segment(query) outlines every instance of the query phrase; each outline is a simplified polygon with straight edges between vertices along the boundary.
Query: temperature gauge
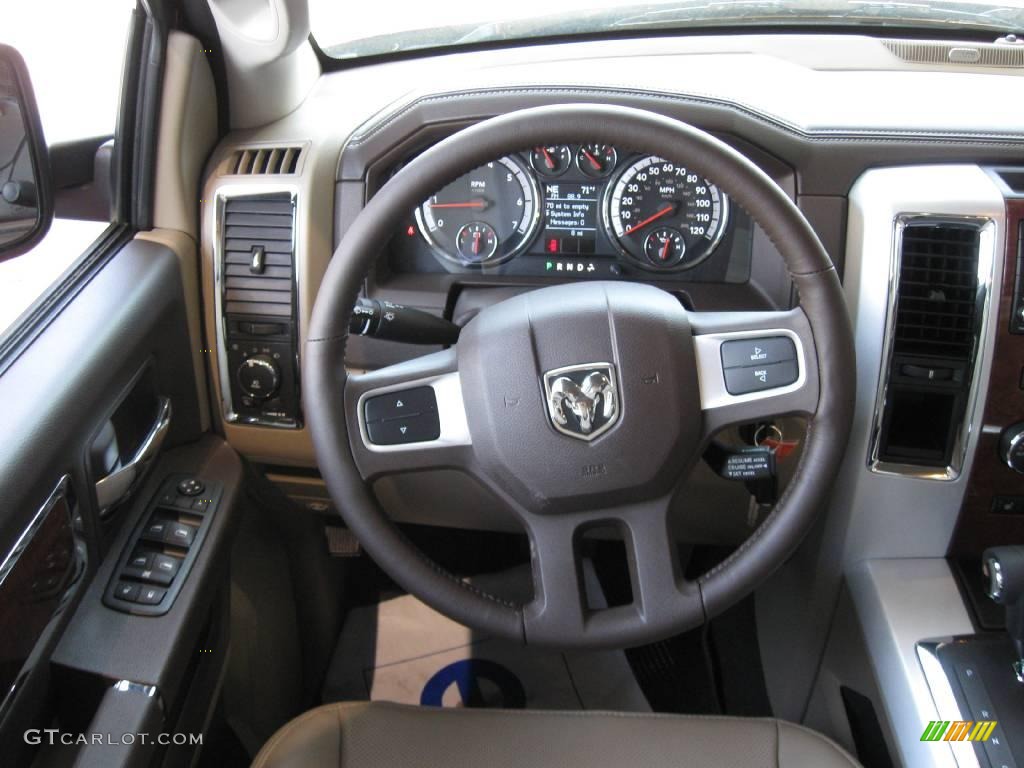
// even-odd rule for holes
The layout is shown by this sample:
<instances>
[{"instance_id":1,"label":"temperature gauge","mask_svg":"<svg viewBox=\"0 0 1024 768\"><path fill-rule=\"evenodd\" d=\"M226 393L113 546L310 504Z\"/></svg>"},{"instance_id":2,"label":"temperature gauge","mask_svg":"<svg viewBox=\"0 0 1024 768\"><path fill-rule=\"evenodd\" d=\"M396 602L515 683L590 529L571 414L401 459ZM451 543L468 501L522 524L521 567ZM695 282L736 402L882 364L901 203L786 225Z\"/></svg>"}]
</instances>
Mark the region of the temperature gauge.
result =
<instances>
[{"instance_id":1,"label":"temperature gauge","mask_svg":"<svg viewBox=\"0 0 1024 768\"><path fill-rule=\"evenodd\" d=\"M645 239L644 247L646 256L651 263L660 267L669 267L677 265L682 261L686 250L685 243L679 231L669 227L660 227L651 232Z\"/></svg>"},{"instance_id":2,"label":"temperature gauge","mask_svg":"<svg viewBox=\"0 0 1024 768\"><path fill-rule=\"evenodd\" d=\"M566 171L572 163L572 155L568 146L564 145L536 146L531 153L531 164L538 173L547 177L557 177Z\"/></svg>"},{"instance_id":3,"label":"temperature gauge","mask_svg":"<svg viewBox=\"0 0 1024 768\"><path fill-rule=\"evenodd\" d=\"M472 222L463 226L459 231L456 238L458 253L466 261L472 263L484 262L493 256L498 246L498 237L493 227L483 222Z\"/></svg>"},{"instance_id":4,"label":"temperature gauge","mask_svg":"<svg viewBox=\"0 0 1024 768\"><path fill-rule=\"evenodd\" d=\"M615 167L617 160L616 150L611 146L606 144L593 143L581 145L576 155L576 165L583 174L592 178L601 178L608 175Z\"/></svg>"}]
</instances>

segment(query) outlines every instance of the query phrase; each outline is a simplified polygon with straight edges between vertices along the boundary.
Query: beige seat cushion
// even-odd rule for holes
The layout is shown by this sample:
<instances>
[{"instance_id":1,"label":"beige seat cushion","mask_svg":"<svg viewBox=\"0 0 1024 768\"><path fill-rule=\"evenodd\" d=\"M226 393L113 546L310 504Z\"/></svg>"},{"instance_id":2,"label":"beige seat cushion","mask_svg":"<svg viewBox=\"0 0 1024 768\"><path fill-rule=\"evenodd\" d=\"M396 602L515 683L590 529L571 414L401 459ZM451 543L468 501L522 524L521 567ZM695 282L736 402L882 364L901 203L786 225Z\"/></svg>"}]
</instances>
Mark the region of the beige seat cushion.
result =
<instances>
[{"instance_id":1,"label":"beige seat cushion","mask_svg":"<svg viewBox=\"0 0 1024 768\"><path fill-rule=\"evenodd\" d=\"M553 712L518 710L427 708L393 704L359 702L326 705L313 710L288 723L269 740L253 763L254 768L551 768L614 766L618 768L856 768L857 763L829 739L805 728L779 720L594 712Z\"/></svg>"}]
</instances>

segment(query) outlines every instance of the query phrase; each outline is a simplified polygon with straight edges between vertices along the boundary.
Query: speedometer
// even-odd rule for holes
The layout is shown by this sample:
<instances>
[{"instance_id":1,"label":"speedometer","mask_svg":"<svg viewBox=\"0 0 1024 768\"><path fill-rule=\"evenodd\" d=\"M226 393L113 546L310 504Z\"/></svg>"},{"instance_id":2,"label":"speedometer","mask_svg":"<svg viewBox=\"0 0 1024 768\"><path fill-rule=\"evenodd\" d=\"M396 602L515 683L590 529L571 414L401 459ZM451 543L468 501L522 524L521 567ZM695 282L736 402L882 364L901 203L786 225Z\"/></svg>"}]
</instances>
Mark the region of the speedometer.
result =
<instances>
[{"instance_id":1,"label":"speedometer","mask_svg":"<svg viewBox=\"0 0 1024 768\"><path fill-rule=\"evenodd\" d=\"M720 241L725 231L728 215L728 197L713 184L682 166L655 156L647 156L629 165L609 188L605 210L613 241L623 253L645 267L655 269L686 269L696 265L708 257Z\"/></svg>"},{"instance_id":2,"label":"speedometer","mask_svg":"<svg viewBox=\"0 0 1024 768\"><path fill-rule=\"evenodd\" d=\"M440 255L461 265L476 266L500 263L514 256L527 247L535 236L540 222L539 209L539 190L534 179L517 159L507 157L483 165L449 184L432 196L415 213L421 233Z\"/></svg>"}]
</instances>

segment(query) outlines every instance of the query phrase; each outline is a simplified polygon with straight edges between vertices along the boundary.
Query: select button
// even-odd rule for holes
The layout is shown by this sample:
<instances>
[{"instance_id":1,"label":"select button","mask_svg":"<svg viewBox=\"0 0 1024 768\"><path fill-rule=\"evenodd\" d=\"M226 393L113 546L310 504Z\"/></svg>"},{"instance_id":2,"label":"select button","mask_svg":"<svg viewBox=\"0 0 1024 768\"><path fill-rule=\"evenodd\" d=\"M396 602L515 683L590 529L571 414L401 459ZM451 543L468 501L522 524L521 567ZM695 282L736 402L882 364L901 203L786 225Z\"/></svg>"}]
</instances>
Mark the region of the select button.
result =
<instances>
[{"instance_id":1,"label":"select button","mask_svg":"<svg viewBox=\"0 0 1024 768\"><path fill-rule=\"evenodd\" d=\"M793 341L787 337L768 337L726 341L721 344L722 365L724 369L755 366L760 367L777 363L796 360L796 351Z\"/></svg>"},{"instance_id":2,"label":"select button","mask_svg":"<svg viewBox=\"0 0 1024 768\"><path fill-rule=\"evenodd\" d=\"M727 368L724 372L726 388L731 395L742 395L786 386L795 383L798 378L798 367L795 359L778 363L738 368Z\"/></svg>"}]
</instances>

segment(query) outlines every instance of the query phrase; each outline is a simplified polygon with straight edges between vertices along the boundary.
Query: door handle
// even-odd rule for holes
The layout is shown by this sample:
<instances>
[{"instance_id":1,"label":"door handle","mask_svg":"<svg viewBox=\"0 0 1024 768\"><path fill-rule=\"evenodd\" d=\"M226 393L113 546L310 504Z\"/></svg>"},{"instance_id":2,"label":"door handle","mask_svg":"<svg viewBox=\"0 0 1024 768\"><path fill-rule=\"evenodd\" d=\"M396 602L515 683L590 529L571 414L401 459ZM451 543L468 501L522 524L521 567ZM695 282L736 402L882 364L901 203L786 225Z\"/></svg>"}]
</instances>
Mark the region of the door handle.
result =
<instances>
[{"instance_id":1,"label":"door handle","mask_svg":"<svg viewBox=\"0 0 1024 768\"><path fill-rule=\"evenodd\" d=\"M151 461L158 453L168 433L172 414L171 402L169 398L161 396L158 400L158 410L156 419L135 453L124 465L96 482L95 487L98 507L102 516L114 506L128 496L145 473Z\"/></svg>"}]
</instances>

